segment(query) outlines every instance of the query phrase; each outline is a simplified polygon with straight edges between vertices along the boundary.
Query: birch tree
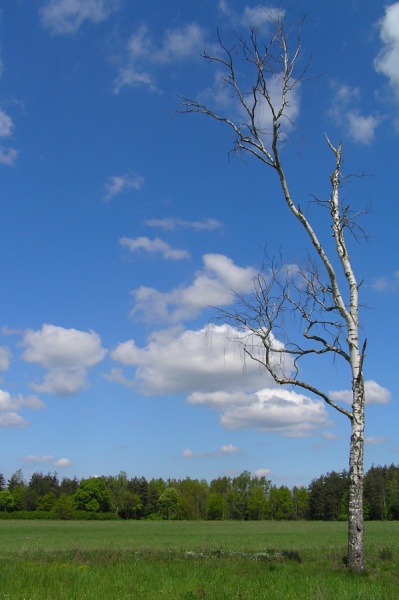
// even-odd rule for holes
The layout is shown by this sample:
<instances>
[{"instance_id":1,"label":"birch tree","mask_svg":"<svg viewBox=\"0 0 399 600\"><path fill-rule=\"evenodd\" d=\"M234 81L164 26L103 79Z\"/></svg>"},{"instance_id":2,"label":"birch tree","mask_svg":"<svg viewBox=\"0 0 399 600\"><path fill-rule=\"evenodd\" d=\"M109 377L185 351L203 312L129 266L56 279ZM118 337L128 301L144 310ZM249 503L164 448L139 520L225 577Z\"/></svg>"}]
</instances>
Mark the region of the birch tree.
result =
<instances>
[{"instance_id":1,"label":"birch tree","mask_svg":"<svg viewBox=\"0 0 399 600\"><path fill-rule=\"evenodd\" d=\"M319 398L350 421L349 481L350 479L347 565L358 572L364 570L363 465L364 443L364 382L363 369L366 341L361 339L359 329L359 287L348 251L348 233L359 236L358 217L342 199L340 193L344 178L342 171L342 143L333 144L326 135L326 143L331 152L332 162L328 185L330 190L328 200L314 200L318 209L327 211L329 226L318 231L306 210L302 209L287 176L281 150L287 139L287 130L290 126L290 104L297 87L308 78L308 63L303 64L301 54L301 22L297 30L288 29L281 14L274 13L272 34L265 43L256 28L251 28L247 38L237 38L234 46L228 48L218 34L219 50L213 54L203 53L203 58L216 66L233 102L230 114L221 113L213 106L188 98L182 98L183 112L202 114L222 123L234 133L234 150L255 157L279 179L283 202L305 232L309 243L309 255L289 266L274 260L255 278L253 292L249 297L237 297L237 303L232 311L222 311L220 315L240 328L239 338L247 356L261 364L278 384L304 390ZM337 403L328 391L322 389L314 382L301 378L301 367L307 359L321 359L322 354L344 362L347 366L353 395L351 409ZM298 336L286 322L296 320Z\"/></svg>"}]
</instances>

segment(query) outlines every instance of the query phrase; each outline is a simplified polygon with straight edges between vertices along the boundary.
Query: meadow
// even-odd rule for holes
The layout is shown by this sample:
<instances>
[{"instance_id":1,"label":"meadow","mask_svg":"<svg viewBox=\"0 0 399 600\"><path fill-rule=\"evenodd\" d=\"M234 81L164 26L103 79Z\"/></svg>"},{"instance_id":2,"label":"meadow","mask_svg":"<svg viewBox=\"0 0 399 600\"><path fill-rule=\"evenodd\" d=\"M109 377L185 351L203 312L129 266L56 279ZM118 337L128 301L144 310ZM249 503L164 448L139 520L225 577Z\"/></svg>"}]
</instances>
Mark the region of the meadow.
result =
<instances>
[{"instance_id":1,"label":"meadow","mask_svg":"<svg viewBox=\"0 0 399 600\"><path fill-rule=\"evenodd\" d=\"M347 571L343 560L346 550L346 522L287 522L257 521L247 522L123 521L119 522L51 521L0 521L0 600L123 599L181 600L212 599L218 600L276 598L286 599L397 599L399 595L399 522L367 522L366 528L367 572L361 575Z\"/></svg>"}]
</instances>

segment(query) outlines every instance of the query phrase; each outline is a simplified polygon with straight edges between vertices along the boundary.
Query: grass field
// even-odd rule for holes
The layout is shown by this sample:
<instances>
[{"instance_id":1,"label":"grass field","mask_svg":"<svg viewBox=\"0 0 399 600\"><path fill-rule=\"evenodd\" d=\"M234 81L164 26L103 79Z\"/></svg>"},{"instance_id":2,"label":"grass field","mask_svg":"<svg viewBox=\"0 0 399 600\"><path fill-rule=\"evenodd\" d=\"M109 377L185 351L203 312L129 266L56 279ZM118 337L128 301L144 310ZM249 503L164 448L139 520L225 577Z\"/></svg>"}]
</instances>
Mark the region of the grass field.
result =
<instances>
[{"instance_id":1,"label":"grass field","mask_svg":"<svg viewBox=\"0 0 399 600\"><path fill-rule=\"evenodd\" d=\"M346 551L346 523L300 522L104 522L0 521L0 600L50 600L73 599L120 600L129 599L178 600L213 599L217 600L275 598L288 599L343 599L396 600L399 596L399 522L371 522L366 525L367 571L363 576L348 572L342 560Z\"/></svg>"}]
</instances>

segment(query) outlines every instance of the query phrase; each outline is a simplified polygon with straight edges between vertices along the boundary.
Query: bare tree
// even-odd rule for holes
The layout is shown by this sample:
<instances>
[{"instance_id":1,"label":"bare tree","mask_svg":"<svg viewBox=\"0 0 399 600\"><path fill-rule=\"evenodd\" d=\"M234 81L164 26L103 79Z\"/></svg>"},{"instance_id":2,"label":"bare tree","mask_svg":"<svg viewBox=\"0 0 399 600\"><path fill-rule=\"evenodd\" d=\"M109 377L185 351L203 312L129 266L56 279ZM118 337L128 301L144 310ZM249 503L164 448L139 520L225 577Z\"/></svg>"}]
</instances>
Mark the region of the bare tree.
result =
<instances>
[{"instance_id":1,"label":"bare tree","mask_svg":"<svg viewBox=\"0 0 399 600\"><path fill-rule=\"evenodd\" d=\"M340 192L343 183L341 142L335 147L326 135L326 141L334 159L334 167L330 176L330 195L328 200L315 200L317 207L328 210L329 226L318 233L291 193L281 157L281 149L287 139L287 128L291 126L291 105L296 89L308 76L308 63L301 67L301 22L297 34L287 29L281 15L274 13L273 33L266 43L261 43L258 29L252 28L248 38L238 38L233 48L226 47L218 33L220 48L213 56L204 52L203 57L223 71L222 79L231 93L231 115L227 116L196 100L182 97L183 111L203 114L224 123L234 132L235 141L234 150L254 156L277 174L286 205L305 231L311 244L308 257L291 265L270 261L268 270L264 269L255 280L252 296L239 298L234 311L222 311L221 316L235 323L241 330L240 339L247 355L265 367L276 383L301 388L315 395L350 420L351 428L349 460L350 485L347 565L358 571L364 570L363 466L364 444L364 386L363 367L366 343L359 338L359 288L348 252L346 239L348 231L359 238L358 218L341 199ZM344 361L349 368L353 396L351 409L345 408L333 399L328 391L301 379L300 361L323 354ZM291 324L287 325L288 316L296 321L298 336ZM320 240L331 239L332 231L333 243Z\"/></svg>"}]
</instances>

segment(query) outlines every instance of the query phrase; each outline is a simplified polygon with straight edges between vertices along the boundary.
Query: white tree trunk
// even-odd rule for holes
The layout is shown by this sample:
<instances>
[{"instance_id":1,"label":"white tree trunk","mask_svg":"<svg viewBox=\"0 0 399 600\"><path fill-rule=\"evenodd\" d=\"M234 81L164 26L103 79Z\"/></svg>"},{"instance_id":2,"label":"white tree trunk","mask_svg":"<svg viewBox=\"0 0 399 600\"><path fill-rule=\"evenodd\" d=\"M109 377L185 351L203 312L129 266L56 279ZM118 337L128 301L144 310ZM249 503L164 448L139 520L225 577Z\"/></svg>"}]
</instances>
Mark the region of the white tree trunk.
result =
<instances>
[{"instance_id":1,"label":"white tree trunk","mask_svg":"<svg viewBox=\"0 0 399 600\"><path fill-rule=\"evenodd\" d=\"M265 367L277 383L302 388L320 397L330 406L350 419L351 425L349 468L350 487L347 566L357 571L364 571L363 487L364 421L364 390L363 367L366 343L361 348L359 332L359 288L348 252L345 237L346 229L356 237L356 215L340 200L341 172L341 143L335 148L327 137L327 142L335 157L335 167L330 177L331 193L327 200L317 200L318 205L328 210L335 244L335 253L327 254L328 246L323 241L330 229L323 230L321 238L291 195L279 152L285 139L284 126L288 118L287 111L292 91L305 77L308 65L298 72L296 65L300 52L300 21L297 43L290 54L288 41L289 35L281 15L276 17L274 34L268 44L258 44L256 29L251 29L249 40L242 39L230 50L219 40L222 54L203 56L225 70L222 79L231 90L247 120L242 123L218 114L204 104L186 98L182 100L185 111L204 114L231 127L235 134L235 150L249 153L277 172L285 201L289 209L305 230L323 268L319 270L313 261L302 270L303 283L302 287L293 279L278 283L278 271L272 274L272 283L277 283L279 297L273 297L272 287L261 275L255 283L254 305L238 297L244 311L220 311L223 316L231 319L252 337L260 338L261 355L256 344L243 345L245 352ZM300 357L321 355L330 352L334 357L343 359L350 369L353 398L351 411L337 404L329 394L298 378ZM282 348L276 348L273 331L281 326L277 319L290 309L303 320L305 344L292 340ZM241 57L255 73L252 87L240 79L242 62L236 71L237 47L241 50ZM294 358L297 371L293 375L282 372L275 362L275 355ZM259 106L268 107L272 121L269 138L258 124ZM271 92L271 81L276 81L276 73L281 87L278 99Z\"/></svg>"},{"instance_id":2,"label":"white tree trunk","mask_svg":"<svg viewBox=\"0 0 399 600\"><path fill-rule=\"evenodd\" d=\"M364 571L364 526L363 503L363 487L364 471L363 464L364 442L364 383L361 373L359 377L354 380L353 393L353 404L352 408L353 416L351 422L350 457L349 460L349 510L348 533L348 566L357 571Z\"/></svg>"}]
</instances>

